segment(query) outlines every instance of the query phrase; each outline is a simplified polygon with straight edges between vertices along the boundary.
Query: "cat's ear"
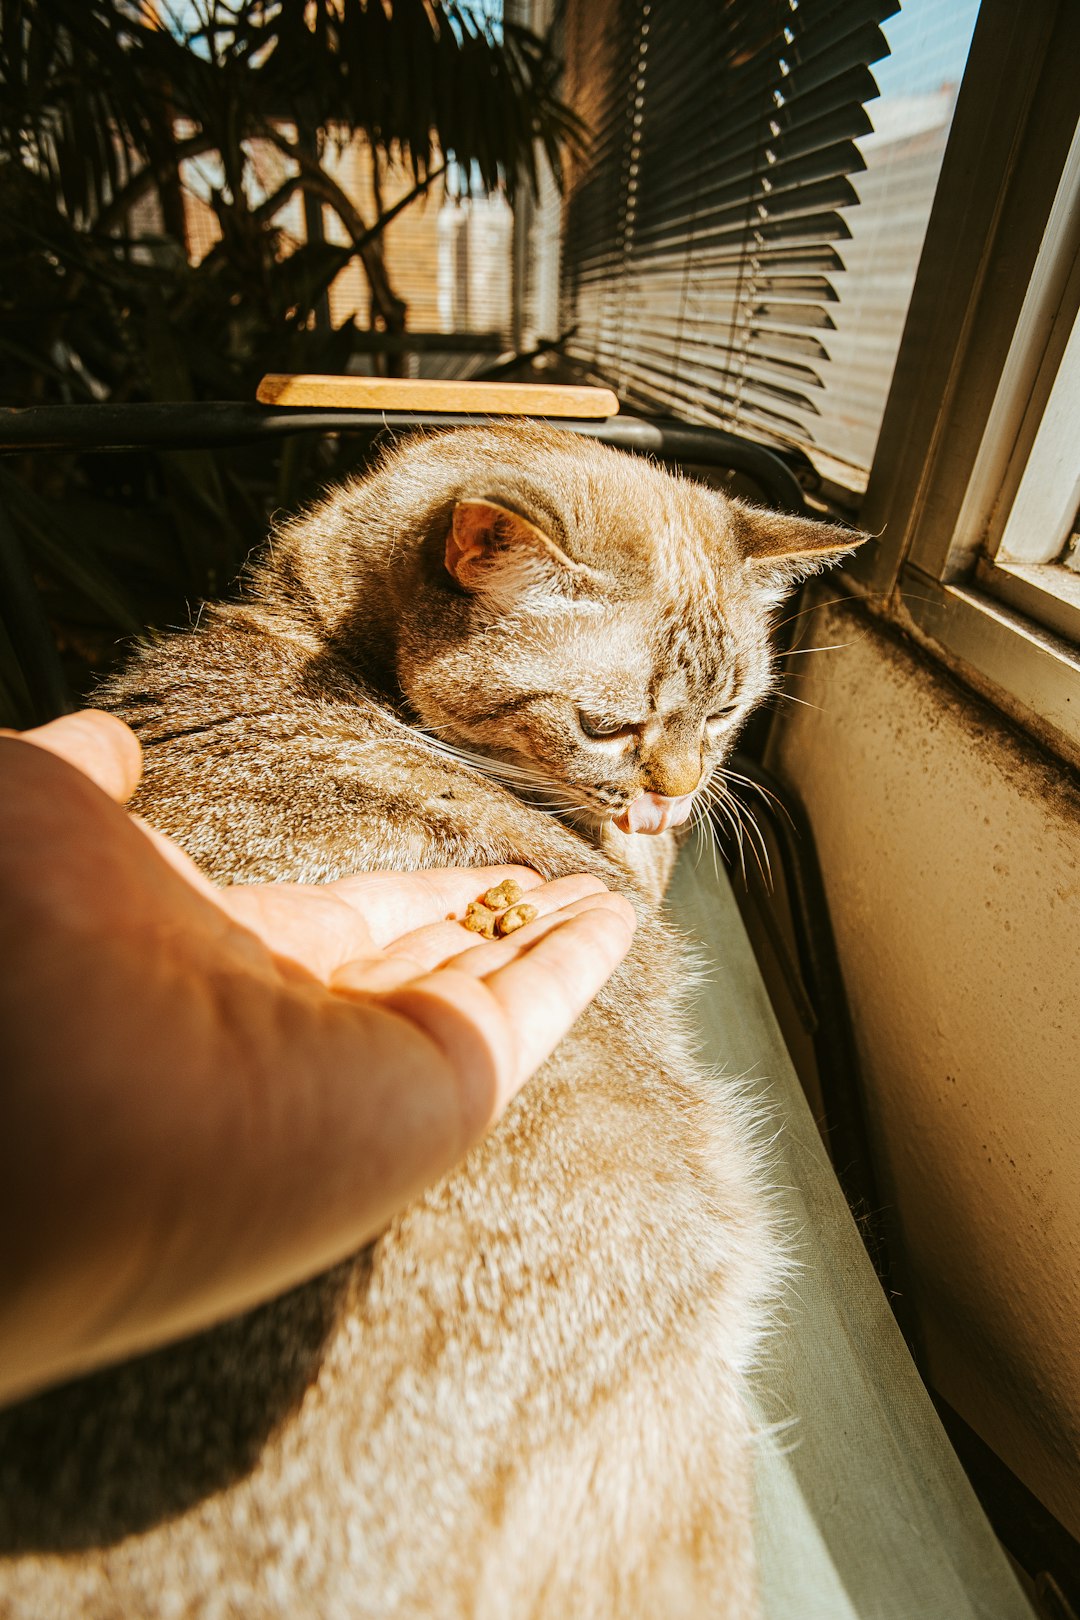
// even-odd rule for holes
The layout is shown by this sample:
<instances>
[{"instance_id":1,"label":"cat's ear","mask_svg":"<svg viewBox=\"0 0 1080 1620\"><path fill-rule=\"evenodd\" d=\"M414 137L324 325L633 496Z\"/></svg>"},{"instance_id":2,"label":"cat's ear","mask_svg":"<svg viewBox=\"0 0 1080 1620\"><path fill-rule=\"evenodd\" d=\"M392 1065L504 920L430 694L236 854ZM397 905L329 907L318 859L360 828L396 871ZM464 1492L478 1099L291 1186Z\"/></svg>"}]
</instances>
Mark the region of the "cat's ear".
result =
<instances>
[{"instance_id":1,"label":"cat's ear","mask_svg":"<svg viewBox=\"0 0 1080 1620\"><path fill-rule=\"evenodd\" d=\"M447 571L463 589L512 599L533 588L567 590L574 578L591 575L592 570L568 557L557 544L534 523L497 503L483 499L464 499L456 502L443 556Z\"/></svg>"},{"instance_id":2,"label":"cat's ear","mask_svg":"<svg viewBox=\"0 0 1080 1620\"><path fill-rule=\"evenodd\" d=\"M732 502L732 511L736 537L752 573L771 583L784 586L792 585L827 566L852 551L869 537L866 533L811 518L806 518Z\"/></svg>"}]
</instances>

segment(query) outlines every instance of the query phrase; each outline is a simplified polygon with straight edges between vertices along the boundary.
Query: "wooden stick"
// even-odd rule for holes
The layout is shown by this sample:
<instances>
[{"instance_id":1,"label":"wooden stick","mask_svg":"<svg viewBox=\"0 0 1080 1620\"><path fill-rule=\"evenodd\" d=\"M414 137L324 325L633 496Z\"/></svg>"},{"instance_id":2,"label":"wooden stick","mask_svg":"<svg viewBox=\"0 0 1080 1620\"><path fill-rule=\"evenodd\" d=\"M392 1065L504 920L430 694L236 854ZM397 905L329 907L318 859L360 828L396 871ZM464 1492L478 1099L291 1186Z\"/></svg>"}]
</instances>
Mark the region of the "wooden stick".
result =
<instances>
[{"instance_id":1,"label":"wooden stick","mask_svg":"<svg viewBox=\"0 0 1080 1620\"><path fill-rule=\"evenodd\" d=\"M269 405L331 409L383 410L588 419L611 418L620 408L615 393L603 388L539 383L512 383L417 379L409 380L328 375L272 374L264 377L257 388L257 400Z\"/></svg>"}]
</instances>

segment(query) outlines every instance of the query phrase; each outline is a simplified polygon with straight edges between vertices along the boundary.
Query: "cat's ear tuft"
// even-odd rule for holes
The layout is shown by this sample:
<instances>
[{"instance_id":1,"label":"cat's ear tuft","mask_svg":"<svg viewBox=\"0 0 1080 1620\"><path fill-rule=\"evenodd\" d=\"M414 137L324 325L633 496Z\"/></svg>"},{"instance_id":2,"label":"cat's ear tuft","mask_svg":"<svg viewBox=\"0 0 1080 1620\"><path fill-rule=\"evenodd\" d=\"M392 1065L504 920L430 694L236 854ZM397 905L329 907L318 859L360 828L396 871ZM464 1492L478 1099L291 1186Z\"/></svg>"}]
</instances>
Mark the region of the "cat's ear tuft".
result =
<instances>
[{"instance_id":1,"label":"cat's ear tuft","mask_svg":"<svg viewBox=\"0 0 1080 1620\"><path fill-rule=\"evenodd\" d=\"M870 537L866 533L839 525L732 502L736 537L752 572L782 586L792 585L847 555Z\"/></svg>"},{"instance_id":2,"label":"cat's ear tuft","mask_svg":"<svg viewBox=\"0 0 1080 1620\"><path fill-rule=\"evenodd\" d=\"M559 588L573 576L588 574L592 571L568 557L556 543L535 524L510 509L486 499L463 499L456 503L443 557L447 571L464 590L509 597L516 596L533 587Z\"/></svg>"}]
</instances>

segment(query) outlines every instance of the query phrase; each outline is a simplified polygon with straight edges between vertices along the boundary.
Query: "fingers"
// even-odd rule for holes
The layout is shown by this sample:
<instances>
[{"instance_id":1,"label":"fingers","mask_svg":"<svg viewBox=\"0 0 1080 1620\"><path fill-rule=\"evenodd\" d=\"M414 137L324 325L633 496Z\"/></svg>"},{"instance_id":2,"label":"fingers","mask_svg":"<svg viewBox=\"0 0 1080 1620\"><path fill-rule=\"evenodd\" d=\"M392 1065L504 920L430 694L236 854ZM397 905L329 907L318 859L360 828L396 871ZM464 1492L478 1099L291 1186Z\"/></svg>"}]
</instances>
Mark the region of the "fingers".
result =
<instances>
[{"instance_id":1,"label":"fingers","mask_svg":"<svg viewBox=\"0 0 1080 1620\"><path fill-rule=\"evenodd\" d=\"M597 907L621 911L624 907L630 911L631 929L636 928L636 918L624 899L604 889L564 904L559 909L537 917L534 921L505 938L489 941L481 937L474 946L448 958L443 965L476 977L487 978L513 961L532 951L539 941L571 919L578 917Z\"/></svg>"},{"instance_id":2,"label":"fingers","mask_svg":"<svg viewBox=\"0 0 1080 1620\"><path fill-rule=\"evenodd\" d=\"M490 943L482 936L466 930L460 920L447 918L402 935L386 947L389 954L401 954L423 963L430 971L466 953L471 957ZM580 873L546 883L536 881L528 890L528 900L538 913L537 919L526 928L498 943L515 955L521 945L536 938L553 916L587 897L608 894L604 884L591 874ZM474 879L468 900L476 900L490 885L485 876L479 875L479 883ZM465 906L460 906L460 914L464 916Z\"/></svg>"},{"instance_id":3,"label":"fingers","mask_svg":"<svg viewBox=\"0 0 1080 1620\"><path fill-rule=\"evenodd\" d=\"M533 889L543 881L537 873L519 865L469 868L443 868L411 873L377 873L356 875L325 886L325 891L332 894L346 907L360 914L374 944L386 947L410 931L444 921L449 915L464 911L469 901L477 899L485 890L508 878L517 881L523 890Z\"/></svg>"},{"instance_id":4,"label":"fingers","mask_svg":"<svg viewBox=\"0 0 1080 1620\"><path fill-rule=\"evenodd\" d=\"M479 1134L502 1110L525 1081L547 1057L628 952L636 924L632 908L621 896L606 894L584 898L571 916L529 926L546 928L539 939L482 977L468 970L468 963L488 951L514 951L514 937L459 960L459 964L419 977L380 998L383 1004L401 1013L439 1044L458 1076L470 1129Z\"/></svg>"},{"instance_id":5,"label":"fingers","mask_svg":"<svg viewBox=\"0 0 1080 1620\"><path fill-rule=\"evenodd\" d=\"M88 776L114 800L123 803L132 795L142 774L142 755L139 743L133 732L116 716L97 710L87 709L17 734L21 739L59 756Z\"/></svg>"},{"instance_id":6,"label":"fingers","mask_svg":"<svg viewBox=\"0 0 1080 1620\"><path fill-rule=\"evenodd\" d=\"M324 885L251 885L218 891L218 904L254 933L283 960L291 962L329 983L347 968L349 987L360 988L359 959L367 960L381 948L419 963L419 971L430 971L483 940L449 918L504 878L514 878L543 915L586 893L604 891L601 881L585 874L544 885L537 873L517 866L429 870L424 872L363 874Z\"/></svg>"},{"instance_id":7,"label":"fingers","mask_svg":"<svg viewBox=\"0 0 1080 1620\"><path fill-rule=\"evenodd\" d=\"M637 922L630 904L619 896L609 895L600 903L593 903L545 934L527 951L487 975L483 981L517 1036L517 1072L512 1081L515 1092L554 1049L568 1029L609 978L629 950Z\"/></svg>"}]
</instances>

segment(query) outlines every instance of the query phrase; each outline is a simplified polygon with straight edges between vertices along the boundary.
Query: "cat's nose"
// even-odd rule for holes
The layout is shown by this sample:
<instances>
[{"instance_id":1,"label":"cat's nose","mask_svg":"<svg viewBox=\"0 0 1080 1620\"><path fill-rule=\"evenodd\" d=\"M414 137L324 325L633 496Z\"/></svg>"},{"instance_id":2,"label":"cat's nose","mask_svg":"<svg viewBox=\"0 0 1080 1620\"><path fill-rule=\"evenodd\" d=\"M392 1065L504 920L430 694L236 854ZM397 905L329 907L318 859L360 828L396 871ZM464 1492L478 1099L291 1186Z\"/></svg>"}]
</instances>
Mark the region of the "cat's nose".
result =
<instances>
[{"instance_id":1,"label":"cat's nose","mask_svg":"<svg viewBox=\"0 0 1080 1620\"><path fill-rule=\"evenodd\" d=\"M690 793L672 797L646 791L632 802L614 821L614 826L625 833L644 833L657 834L686 821L691 812L694 795Z\"/></svg>"},{"instance_id":2,"label":"cat's nose","mask_svg":"<svg viewBox=\"0 0 1080 1620\"><path fill-rule=\"evenodd\" d=\"M681 755L666 753L658 757L655 753L648 761L646 779L652 791L661 797L678 798L694 793L700 782L702 769L700 755L696 753Z\"/></svg>"}]
</instances>

